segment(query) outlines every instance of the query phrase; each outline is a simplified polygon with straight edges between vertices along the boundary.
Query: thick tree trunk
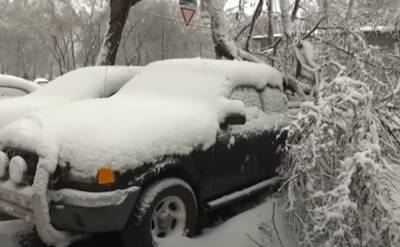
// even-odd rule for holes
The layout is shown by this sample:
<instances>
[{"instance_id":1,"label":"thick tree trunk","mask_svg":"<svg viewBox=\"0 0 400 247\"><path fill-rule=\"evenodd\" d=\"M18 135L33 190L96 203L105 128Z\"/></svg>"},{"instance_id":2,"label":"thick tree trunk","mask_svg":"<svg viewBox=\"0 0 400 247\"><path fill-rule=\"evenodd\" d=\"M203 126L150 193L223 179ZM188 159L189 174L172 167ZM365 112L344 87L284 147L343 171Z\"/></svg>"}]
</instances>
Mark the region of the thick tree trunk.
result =
<instances>
[{"instance_id":1,"label":"thick tree trunk","mask_svg":"<svg viewBox=\"0 0 400 247\"><path fill-rule=\"evenodd\" d=\"M211 23L211 28L212 36L214 43L215 53L216 51L216 57L220 59L224 57L228 59L236 59L250 61L260 63L264 63L263 61L250 53L238 48L236 44L226 31L227 29L225 22L224 9L225 4L225 0L204 0L204 4L205 4L208 11Z\"/></svg>"},{"instance_id":2,"label":"thick tree trunk","mask_svg":"<svg viewBox=\"0 0 400 247\"><path fill-rule=\"evenodd\" d=\"M281 17L283 30L286 37L290 37L292 34L292 22L289 14L290 4L289 0L280 0Z\"/></svg>"},{"instance_id":3,"label":"thick tree trunk","mask_svg":"<svg viewBox=\"0 0 400 247\"><path fill-rule=\"evenodd\" d=\"M134 5L141 0L110 0L110 18L107 31L99 54L97 60L96 65L114 65L116 60L117 53L121 38L122 32L129 14L130 7Z\"/></svg>"},{"instance_id":4,"label":"thick tree trunk","mask_svg":"<svg viewBox=\"0 0 400 247\"><path fill-rule=\"evenodd\" d=\"M273 36L274 38L273 21L273 7L274 1L272 0L268 0L267 4L268 16L268 20L267 33L268 37L267 42L267 47L271 46L274 42Z\"/></svg>"}]
</instances>

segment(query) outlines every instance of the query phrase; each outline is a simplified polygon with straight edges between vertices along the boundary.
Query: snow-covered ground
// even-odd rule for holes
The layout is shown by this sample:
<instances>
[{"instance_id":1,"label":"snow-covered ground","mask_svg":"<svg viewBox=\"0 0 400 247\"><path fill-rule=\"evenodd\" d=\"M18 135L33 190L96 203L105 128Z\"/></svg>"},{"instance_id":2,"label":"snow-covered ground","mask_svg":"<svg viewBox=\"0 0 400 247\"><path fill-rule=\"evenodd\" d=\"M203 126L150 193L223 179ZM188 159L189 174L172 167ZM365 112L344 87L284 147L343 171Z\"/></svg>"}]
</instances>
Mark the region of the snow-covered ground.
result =
<instances>
[{"instance_id":1,"label":"snow-covered ground","mask_svg":"<svg viewBox=\"0 0 400 247\"><path fill-rule=\"evenodd\" d=\"M289 226L285 224L282 213L275 199L269 199L259 205L232 218L221 224L213 228L205 229L202 235L192 239L186 238L182 238L172 241L165 245L165 247L219 247L223 246L236 247L255 247L260 246L267 247L272 246L276 247L291 246L291 247L296 246L293 235L291 234Z\"/></svg>"},{"instance_id":2,"label":"snow-covered ground","mask_svg":"<svg viewBox=\"0 0 400 247\"><path fill-rule=\"evenodd\" d=\"M291 234L289 227L285 225L281 211L275 199L269 198L262 203L211 228L205 229L202 235L192 239L184 238L175 239L162 247L218 247L222 246L237 247L243 247L272 246L276 247L285 246L295 246L294 238ZM14 220L10 221L0 222L0 247L38 247L37 236L28 236L34 234L32 230L32 226L20 220ZM86 241L85 243L76 243L72 245L75 247L88 246ZM101 247L101 240L100 244L95 240L97 247ZM282 245L279 241L280 238Z\"/></svg>"},{"instance_id":3,"label":"snow-covered ground","mask_svg":"<svg viewBox=\"0 0 400 247\"><path fill-rule=\"evenodd\" d=\"M6 221L0 222L0 246L3 247L21 247L20 242L22 236L27 236L31 234L32 234L33 226L29 224L25 223L21 220L8 220L10 221ZM31 247L37 247L35 246L31 245L33 246ZM28 237L26 238L30 238L32 237Z\"/></svg>"}]
</instances>

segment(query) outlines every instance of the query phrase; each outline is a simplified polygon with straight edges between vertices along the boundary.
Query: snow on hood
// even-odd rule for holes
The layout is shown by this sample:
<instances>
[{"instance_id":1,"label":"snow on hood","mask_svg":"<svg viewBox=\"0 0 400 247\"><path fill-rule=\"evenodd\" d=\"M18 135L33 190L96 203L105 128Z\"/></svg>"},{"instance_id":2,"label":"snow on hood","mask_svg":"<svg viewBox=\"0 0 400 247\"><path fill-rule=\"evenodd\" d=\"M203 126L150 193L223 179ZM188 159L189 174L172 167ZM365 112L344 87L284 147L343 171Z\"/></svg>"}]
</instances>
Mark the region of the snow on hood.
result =
<instances>
[{"instance_id":1,"label":"snow on hood","mask_svg":"<svg viewBox=\"0 0 400 247\"><path fill-rule=\"evenodd\" d=\"M227 99L233 87L243 85L254 85L261 89L267 86L282 88L282 78L279 72L269 66L245 62L219 61L199 59L180 59L153 63L147 66L115 95L105 99L94 99L76 102L50 109L35 112L5 127L0 134L0 146L14 146L38 152L41 157L58 156L60 166L68 162L74 170L94 176L98 168L108 166L118 170L124 170L138 166L146 162L153 162L164 155L173 154L187 154L197 147L205 149L214 144L220 123L228 113L245 113L243 102ZM49 170L53 172L56 164L50 164Z\"/></svg>"},{"instance_id":2,"label":"snow on hood","mask_svg":"<svg viewBox=\"0 0 400 247\"><path fill-rule=\"evenodd\" d=\"M91 98L96 98L103 97L117 91L128 81L140 71L140 67L130 66L110 66L108 67L86 67L75 70L58 77L44 87L28 95L20 97L2 100L0 102L0 128L4 126L17 118L41 108L53 106L68 102ZM30 83L36 87L40 86Z\"/></svg>"}]
</instances>

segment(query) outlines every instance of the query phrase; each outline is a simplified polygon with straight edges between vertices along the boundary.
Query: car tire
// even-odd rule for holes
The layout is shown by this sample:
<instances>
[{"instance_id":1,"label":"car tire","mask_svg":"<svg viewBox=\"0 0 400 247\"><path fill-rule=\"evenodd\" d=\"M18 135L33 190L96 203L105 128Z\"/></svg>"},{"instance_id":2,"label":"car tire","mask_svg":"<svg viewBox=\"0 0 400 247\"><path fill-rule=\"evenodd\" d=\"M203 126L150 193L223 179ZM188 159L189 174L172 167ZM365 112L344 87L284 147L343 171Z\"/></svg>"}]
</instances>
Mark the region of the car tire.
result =
<instances>
[{"instance_id":1,"label":"car tire","mask_svg":"<svg viewBox=\"0 0 400 247\"><path fill-rule=\"evenodd\" d=\"M121 233L122 240L125 247L149 247L162 246L162 243L177 236L185 235L190 236L195 233L198 215L198 206L195 194L189 185L183 180L175 178L168 178L156 182L146 188L141 195L129 220L126 226Z\"/></svg>"}]
</instances>

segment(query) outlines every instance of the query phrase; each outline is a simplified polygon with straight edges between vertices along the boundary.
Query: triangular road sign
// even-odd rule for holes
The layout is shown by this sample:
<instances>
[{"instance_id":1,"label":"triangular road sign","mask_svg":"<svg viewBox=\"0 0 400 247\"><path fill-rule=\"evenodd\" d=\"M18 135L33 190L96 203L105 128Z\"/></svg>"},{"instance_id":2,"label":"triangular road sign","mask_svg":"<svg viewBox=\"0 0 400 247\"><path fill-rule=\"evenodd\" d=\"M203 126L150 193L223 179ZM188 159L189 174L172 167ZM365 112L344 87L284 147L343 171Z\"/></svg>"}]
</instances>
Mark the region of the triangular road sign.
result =
<instances>
[{"instance_id":1,"label":"triangular road sign","mask_svg":"<svg viewBox=\"0 0 400 247\"><path fill-rule=\"evenodd\" d=\"M183 16L184 21L187 27L190 23L190 22L192 19L196 11L195 9L182 6L180 8L182 16Z\"/></svg>"}]
</instances>

